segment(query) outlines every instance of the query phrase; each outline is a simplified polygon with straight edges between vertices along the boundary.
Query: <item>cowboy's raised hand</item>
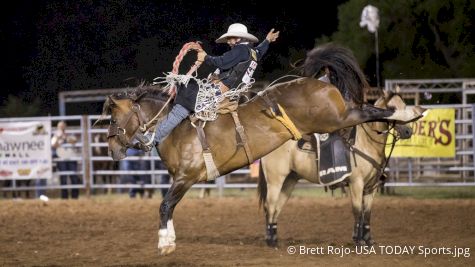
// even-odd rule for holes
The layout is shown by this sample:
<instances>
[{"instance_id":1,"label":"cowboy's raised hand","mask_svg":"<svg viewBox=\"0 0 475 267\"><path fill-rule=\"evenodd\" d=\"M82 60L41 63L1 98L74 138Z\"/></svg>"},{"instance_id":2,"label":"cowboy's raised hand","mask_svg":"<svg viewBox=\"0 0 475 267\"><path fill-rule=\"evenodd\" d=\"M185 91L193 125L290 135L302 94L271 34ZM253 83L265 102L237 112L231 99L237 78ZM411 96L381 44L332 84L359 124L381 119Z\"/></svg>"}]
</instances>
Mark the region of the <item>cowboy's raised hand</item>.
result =
<instances>
[{"instance_id":1,"label":"cowboy's raised hand","mask_svg":"<svg viewBox=\"0 0 475 267\"><path fill-rule=\"evenodd\" d=\"M268 33L266 38L269 42L273 42L276 41L276 40L279 36L279 31L275 32L274 29L271 29L269 33Z\"/></svg>"},{"instance_id":2,"label":"cowboy's raised hand","mask_svg":"<svg viewBox=\"0 0 475 267\"><path fill-rule=\"evenodd\" d=\"M197 57L197 61L203 62L205 60L205 56L208 54L202 49L198 51Z\"/></svg>"}]
</instances>

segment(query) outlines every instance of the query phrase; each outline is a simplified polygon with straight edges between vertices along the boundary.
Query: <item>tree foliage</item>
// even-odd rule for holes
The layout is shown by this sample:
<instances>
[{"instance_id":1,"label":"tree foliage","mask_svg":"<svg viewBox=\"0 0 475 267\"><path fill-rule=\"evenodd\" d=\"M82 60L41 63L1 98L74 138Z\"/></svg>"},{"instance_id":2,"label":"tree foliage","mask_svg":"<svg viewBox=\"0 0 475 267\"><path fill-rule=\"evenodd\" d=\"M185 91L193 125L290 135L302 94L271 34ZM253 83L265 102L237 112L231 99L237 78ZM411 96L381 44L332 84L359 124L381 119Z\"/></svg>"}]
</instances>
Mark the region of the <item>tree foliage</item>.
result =
<instances>
[{"instance_id":1,"label":"tree foliage","mask_svg":"<svg viewBox=\"0 0 475 267\"><path fill-rule=\"evenodd\" d=\"M72 3L67 1L53 1L47 2L38 19L38 36L37 51L27 72L26 77L32 90L42 96L43 100L52 100L56 98L57 91L74 90L80 90L89 88L112 87L120 86L124 78L137 73L135 58L139 37L148 34L152 26L150 22L154 16L153 10L147 9L146 3L128 4L128 1L102 1L98 3L83 0ZM149 10L148 16L140 16L142 9ZM50 102L46 101L46 105L50 106Z\"/></svg>"},{"instance_id":2,"label":"tree foliage","mask_svg":"<svg viewBox=\"0 0 475 267\"><path fill-rule=\"evenodd\" d=\"M339 21L338 30L329 37L327 36L317 39L316 44L332 41L342 44L351 48L362 65L366 67L367 73L374 73L375 57L374 35L368 32L366 28L360 28L359 24L361 12L366 5L370 4L377 7L380 15L379 40L380 59L382 70L382 77L388 79L458 78L473 77L475 73L475 27L473 19L475 15L475 2L470 0L436 1L404 0L399 1L381 0L368 1L364 0L351 0L339 6Z\"/></svg>"},{"instance_id":3,"label":"tree foliage","mask_svg":"<svg viewBox=\"0 0 475 267\"><path fill-rule=\"evenodd\" d=\"M36 116L40 114L40 102L38 98L32 99L27 98L29 97L18 97L13 95L9 95L7 100L5 104L0 109L0 117L29 117Z\"/></svg>"}]
</instances>

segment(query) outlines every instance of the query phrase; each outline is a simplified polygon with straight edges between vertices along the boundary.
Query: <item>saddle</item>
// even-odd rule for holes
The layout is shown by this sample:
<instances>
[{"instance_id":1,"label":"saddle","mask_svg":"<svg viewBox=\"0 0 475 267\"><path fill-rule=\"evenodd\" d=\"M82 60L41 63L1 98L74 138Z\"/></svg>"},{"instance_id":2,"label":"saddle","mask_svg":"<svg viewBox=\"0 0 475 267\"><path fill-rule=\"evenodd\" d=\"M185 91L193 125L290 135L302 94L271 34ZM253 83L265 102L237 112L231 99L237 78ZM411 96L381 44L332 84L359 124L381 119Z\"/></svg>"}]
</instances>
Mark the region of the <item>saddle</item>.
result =
<instances>
[{"instance_id":1,"label":"saddle","mask_svg":"<svg viewBox=\"0 0 475 267\"><path fill-rule=\"evenodd\" d=\"M237 100L231 101L225 98L218 107L218 114L224 114L231 113L233 119L235 124L237 146L244 148L248 161L249 165L253 164L254 158L248 143L244 128L241 124L237 113L238 104ZM192 124L197 130L198 136L203 149L203 155L207 172L207 181L212 180L220 176L219 172L214 163L209 145L207 142L205 134L203 129L206 123L206 121L201 120L194 116L191 117ZM261 94L263 100L268 111L270 116L278 121L291 133L294 140L297 140L303 137L293 122L287 115L283 107L278 104L266 94Z\"/></svg>"}]
</instances>

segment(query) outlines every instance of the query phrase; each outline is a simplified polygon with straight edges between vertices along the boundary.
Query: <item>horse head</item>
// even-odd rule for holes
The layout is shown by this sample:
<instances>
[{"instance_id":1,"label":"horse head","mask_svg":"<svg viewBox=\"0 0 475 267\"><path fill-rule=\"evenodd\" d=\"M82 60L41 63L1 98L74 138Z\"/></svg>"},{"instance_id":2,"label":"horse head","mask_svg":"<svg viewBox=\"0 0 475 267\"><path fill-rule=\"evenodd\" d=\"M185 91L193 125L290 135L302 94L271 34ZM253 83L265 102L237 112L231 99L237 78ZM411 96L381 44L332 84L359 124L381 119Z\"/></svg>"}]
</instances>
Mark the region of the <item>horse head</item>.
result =
<instances>
[{"instance_id":1,"label":"horse head","mask_svg":"<svg viewBox=\"0 0 475 267\"><path fill-rule=\"evenodd\" d=\"M406 110L406 104L403 99L401 95L393 91L389 90L383 90L383 96L376 101L375 104L376 107L391 108L395 110ZM393 127L398 138L399 139L409 139L412 135L412 129L409 124L395 124Z\"/></svg>"},{"instance_id":2,"label":"horse head","mask_svg":"<svg viewBox=\"0 0 475 267\"><path fill-rule=\"evenodd\" d=\"M136 141L136 135L140 132L144 132L155 125L168 111L165 105L169 102L165 101L167 96L160 91L154 88L141 86L124 92L108 96L104 104L101 118L110 115L110 123L107 136L109 149L108 154L115 160L120 160L126 157L126 153L127 149L132 147ZM164 114L158 114L159 109Z\"/></svg>"}]
</instances>

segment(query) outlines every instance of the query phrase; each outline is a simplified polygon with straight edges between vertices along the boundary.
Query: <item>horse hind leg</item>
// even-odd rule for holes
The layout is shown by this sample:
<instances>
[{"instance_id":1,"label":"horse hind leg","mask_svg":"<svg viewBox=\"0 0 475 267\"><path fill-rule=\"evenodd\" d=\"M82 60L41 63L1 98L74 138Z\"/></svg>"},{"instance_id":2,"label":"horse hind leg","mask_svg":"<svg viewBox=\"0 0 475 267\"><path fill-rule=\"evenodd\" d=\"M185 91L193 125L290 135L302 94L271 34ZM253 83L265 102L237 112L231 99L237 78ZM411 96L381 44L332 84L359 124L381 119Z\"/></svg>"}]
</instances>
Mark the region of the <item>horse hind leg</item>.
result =
<instances>
[{"instance_id":1,"label":"horse hind leg","mask_svg":"<svg viewBox=\"0 0 475 267\"><path fill-rule=\"evenodd\" d=\"M366 122L371 121L381 120L385 118L390 117L394 114L394 109L382 109L375 107L366 105L362 108L353 108L349 110L345 119L345 122L351 124L351 126Z\"/></svg>"},{"instance_id":2,"label":"horse hind leg","mask_svg":"<svg viewBox=\"0 0 475 267\"><path fill-rule=\"evenodd\" d=\"M269 237L268 241L268 245L272 247L278 247L277 226L277 220L284 206L287 202L291 195L299 179L297 175L293 172L292 172L286 176L284 181L278 194L277 200L274 204L273 216L271 219L273 223L267 225L267 233Z\"/></svg>"},{"instance_id":3,"label":"horse hind leg","mask_svg":"<svg viewBox=\"0 0 475 267\"><path fill-rule=\"evenodd\" d=\"M363 223L364 225L363 218L363 191L364 185L362 179L354 179L350 184L350 192L352 205L352 209L354 218L354 225L353 234L352 238L356 246L357 245L364 245L363 240Z\"/></svg>"},{"instance_id":4,"label":"horse hind leg","mask_svg":"<svg viewBox=\"0 0 475 267\"><path fill-rule=\"evenodd\" d=\"M422 115L423 110L418 108L401 110L396 110L393 108L383 109L368 105L366 105L361 108L352 108L348 110L345 117L340 120L341 124L340 127L344 128L371 121L396 121L406 123L419 119Z\"/></svg>"},{"instance_id":5,"label":"horse hind leg","mask_svg":"<svg viewBox=\"0 0 475 267\"><path fill-rule=\"evenodd\" d=\"M372 238L370 226L371 212L372 204L374 199L375 191L373 192L363 196L363 208L362 217L363 215L362 225L361 236L366 245L370 246L374 245L374 242Z\"/></svg>"},{"instance_id":6,"label":"horse hind leg","mask_svg":"<svg viewBox=\"0 0 475 267\"><path fill-rule=\"evenodd\" d=\"M277 234L277 216L276 216L278 204L280 193L283 183L285 176L280 176L272 175L269 177L273 177L273 181L268 181L267 186L267 194L264 207L266 219L266 242L269 247L277 247L278 243ZM266 176L266 178L270 176Z\"/></svg>"}]
</instances>

